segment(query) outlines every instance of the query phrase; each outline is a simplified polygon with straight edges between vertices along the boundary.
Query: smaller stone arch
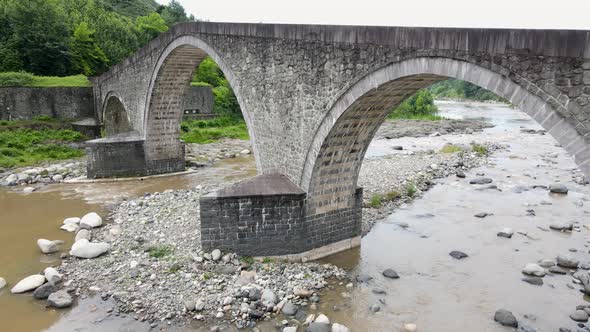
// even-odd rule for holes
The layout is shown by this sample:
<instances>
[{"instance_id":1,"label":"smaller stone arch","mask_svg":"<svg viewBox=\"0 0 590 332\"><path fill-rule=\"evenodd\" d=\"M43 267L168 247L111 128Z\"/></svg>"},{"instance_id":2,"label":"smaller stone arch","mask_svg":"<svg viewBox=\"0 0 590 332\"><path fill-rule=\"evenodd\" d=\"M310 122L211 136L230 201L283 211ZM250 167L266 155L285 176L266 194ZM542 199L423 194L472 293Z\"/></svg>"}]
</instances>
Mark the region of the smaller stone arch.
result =
<instances>
[{"instance_id":1,"label":"smaller stone arch","mask_svg":"<svg viewBox=\"0 0 590 332\"><path fill-rule=\"evenodd\" d=\"M103 127L105 134L108 137L128 133L133 131L133 127L131 126L129 116L123 103L119 97L113 93L108 94L103 108L102 117Z\"/></svg>"}]
</instances>

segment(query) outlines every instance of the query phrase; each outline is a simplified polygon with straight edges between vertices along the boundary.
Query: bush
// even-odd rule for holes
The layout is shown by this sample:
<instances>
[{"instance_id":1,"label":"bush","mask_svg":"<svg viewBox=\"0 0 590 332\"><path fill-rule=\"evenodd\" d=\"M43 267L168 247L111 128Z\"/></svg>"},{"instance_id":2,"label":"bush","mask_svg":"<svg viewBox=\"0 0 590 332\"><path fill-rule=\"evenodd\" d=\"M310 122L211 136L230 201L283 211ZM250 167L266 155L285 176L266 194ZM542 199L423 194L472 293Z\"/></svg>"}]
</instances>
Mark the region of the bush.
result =
<instances>
[{"instance_id":1,"label":"bush","mask_svg":"<svg viewBox=\"0 0 590 332\"><path fill-rule=\"evenodd\" d=\"M164 257L173 253L173 249L171 247L164 245L157 245L159 246L152 247L149 251L149 256L155 258L160 258Z\"/></svg>"},{"instance_id":2,"label":"bush","mask_svg":"<svg viewBox=\"0 0 590 332\"><path fill-rule=\"evenodd\" d=\"M406 186L406 193L408 197L413 198L417 192L417 189L414 183L408 183Z\"/></svg>"},{"instance_id":3,"label":"bush","mask_svg":"<svg viewBox=\"0 0 590 332\"><path fill-rule=\"evenodd\" d=\"M482 156L486 156L488 153L488 151L487 147L484 146L476 143L472 143L471 146L473 151L477 153L478 155Z\"/></svg>"},{"instance_id":4,"label":"bush","mask_svg":"<svg viewBox=\"0 0 590 332\"><path fill-rule=\"evenodd\" d=\"M33 74L28 73L24 72L7 72L3 73L0 73L0 87L15 87L28 86L33 83L35 78Z\"/></svg>"},{"instance_id":5,"label":"bush","mask_svg":"<svg viewBox=\"0 0 590 332\"><path fill-rule=\"evenodd\" d=\"M181 122L181 139L188 143L195 143L204 144L213 142L225 138L232 138L248 140L249 138L247 127L243 119L237 117L223 116L214 119L206 120L193 120Z\"/></svg>"},{"instance_id":6,"label":"bush","mask_svg":"<svg viewBox=\"0 0 590 332\"><path fill-rule=\"evenodd\" d=\"M381 207L381 206L383 199L382 195L378 194L374 194L371 198L369 204L372 208L377 208Z\"/></svg>"},{"instance_id":7,"label":"bush","mask_svg":"<svg viewBox=\"0 0 590 332\"><path fill-rule=\"evenodd\" d=\"M413 119L434 121L444 119L436 114L438 110L434 104L434 99L428 90L422 89L404 101L388 115L388 118L393 119Z\"/></svg>"}]
</instances>

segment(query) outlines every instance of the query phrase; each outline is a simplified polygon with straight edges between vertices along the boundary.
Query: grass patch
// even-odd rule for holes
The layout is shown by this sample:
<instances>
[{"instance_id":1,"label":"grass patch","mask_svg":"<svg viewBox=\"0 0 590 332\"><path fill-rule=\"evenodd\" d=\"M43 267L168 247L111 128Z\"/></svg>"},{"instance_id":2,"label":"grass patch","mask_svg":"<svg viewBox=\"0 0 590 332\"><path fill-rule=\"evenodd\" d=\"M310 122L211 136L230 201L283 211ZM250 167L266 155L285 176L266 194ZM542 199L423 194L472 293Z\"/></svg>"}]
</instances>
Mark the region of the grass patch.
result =
<instances>
[{"instance_id":1,"label":"grass patch","mask_svg":"<svg viewBox=\"0 0 590 332\"><path fill-rule=\"evenodd\" d=\"M250 265L254 264L255 261L254 261L253 257L249 256L241 256L239 260L242 262L246 263L246 264Z\"/></svg>"},{"instance_id":2,"label":"grass patch","mask_svg":"<svg viewBox=\"0 0 590 332\"><path fill-rule=\"evenodd\" d=\"M273 259L269 257L264 257L262 261L262 263L269 264L267 263L272 263L273 261Z\"/></svg>"},{"instance_id":3,"label":"grass patch","mask_svg":"<svg viewBox=\"0 0 590 332\"><path fill-rule=\"evenodd\" d=\"M206 272L202 274L202 278L203 280L207 280L211 279L212 275L210 273Z\"/></svg>"},{"instance_id":4,"label":"grass patch","mask_svg":"<svg viewBox=\"0 0 590 332\"><path fill-rule=\"evenodd\" d=\"M83 75L76 75L63 77L43 76L36 76L32 74L24 72L5 72L0 74L0 87L90 87L91 84L87 77Z\"/></svg>"},{"instance_id":5,"label":"grass patch","mask_svg":"<svg viewBox=\"0 0 590 332\"><path fill-rule=\"evenodd\" d=\"M441 150L442 153L455 153L463 151L461 150L463 149L459 146L451 144L446 144Z\"/></svg>"},{"instance_id":6,"label":"grass patch","mask_svg":"<svg viewBox=\"0 0 590 332\"><path fill-rule=\"evenodd\" d=\"M159 245L154 247L149 250L149 256L153 258L160 258L164 257L173 253L173 248L169 246L165 245Z\"/></svg>"},{"instance_id":7,"label":"grass patch","mask_svg":"<svg viewBox=\"0 0 590 332\"><path fill-rule=\"evenodd\" d=\"M87 138L78 132L68 129L64 129L67 125L58 121L42 118L29 121L0 121L0 167L4 168L8 168L24 166L36 164L45 161L70 159L80 157L84 155L84 150L68 146L69 143L83 141Z\"/></svg>"},{"instance_id":8,"label":"grass patch","mask_svg":"<svg viewBox=\"0 0 590 332\"><path fill-rule=\"evenodd\" d=\"M225 116L213 119L205 120L195 120L183 121L181 125L181 139L188 143L193 143L204 144L214 142L224 138L233 138L245 140L249 139L248 131L244 120L236 117Z\"/></svg>"},{"instance_id":9,"label":"grass patch","mask_svg":"<svg viewBox=\"0 0 590 332\"><path fill-rule=\"evenodd\" d=\"M417 186L416 188L415 184L410 182L406 186L406 193L408 197L412 198L416 195L417 191Z\"/></svg>"},{"instance_id":10,"label":"grass patch","mask_svg":"<svg viewBox=\"0 0 590 332\"><path fill-rule=\"evenodd\" d=\"M473 151L477 153L478 155L482 156L486 156L488 153L488 148L483 145L478 144L476 143L472 143L471 146Z\"/></svg>"},{"instance_id":11,"label":"grass patch","mask_svg":"<svg viewBox=\"0 0 590 332\"><path fill-rule=\"evenodd\" d=\"M431 121L437 121L444 120L447 118L433 114L422 114L416 115L406 114L392 113L388 116L387 120L397 120L401 119L410 120Z\"/></svg>"},{"instance_id":12,"label":"grass patch","mask_svg":"<svg viewBox=\"0 0 590 332\"><path fill-rule=\"evenodd\" d=\"M394 190L389 192L385 195L385 199L388 201L393 201L400 198L401 197L401 193L398 191Z\"/></svg>"},{"instance_id":13,"label":"grass patch","mask_svg":"<svg viewBox=\"0 0 590 332\"><path fill-rule=\"evenodd\" d=\"M191 82L190 85L196 87L212 87L212 85L206 82L202 82L198 81L200 82Z\"/></svg>"},{"instance_id":14,"label":"grass patch","mask_svg":"<svg viewBox=\"0 0 590 332\"><path fill-rule=\"evenodd\" d=\"M381 207L383 199L383 196L379 194L374 194L371 198L369 204L372 208L377 208Z\"/></svg>"}]
</instances>

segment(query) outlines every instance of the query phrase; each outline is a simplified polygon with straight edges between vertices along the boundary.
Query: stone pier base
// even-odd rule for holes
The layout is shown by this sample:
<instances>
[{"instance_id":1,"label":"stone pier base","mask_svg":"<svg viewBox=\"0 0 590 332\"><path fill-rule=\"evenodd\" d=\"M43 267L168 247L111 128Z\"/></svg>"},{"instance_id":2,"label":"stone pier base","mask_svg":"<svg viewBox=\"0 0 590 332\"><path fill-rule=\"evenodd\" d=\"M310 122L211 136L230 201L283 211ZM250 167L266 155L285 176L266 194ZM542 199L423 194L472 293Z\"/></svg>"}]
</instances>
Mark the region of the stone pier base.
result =
<instances>
[{"instance_id":1,"label":"stone pier base","mask_svg":"<svg viewBox=\"0 0 590 332\"><path fill-rule=\"evenodd\" d=\"M91 179L144 176L184 171L185 167L184 152L184 144L182 144L181 155L177 158L161 160L147 160L145 153L145 141L142 137L130 135L119 135L110 137L92 140L86 142L86 151L88 156L87 165L87 178Z\"/></svg>"},{"instance_id":2,"label":"stone pier base","mask_svg":"<svg viewBox=\"0 0 590 332\"><path fill-rule=\"evenodd\" d=\"M200 200L201 228L201 243L204 250L210 251L214 249L250 256L282 256L288 259L303 260L315 259L356 246L361 233L362 189L358 188L355 194L354 206L316 215L307 215L307 194L281 174L269 174L244 181L210 194L202 196Z\"/></svg>"}]
</instances>

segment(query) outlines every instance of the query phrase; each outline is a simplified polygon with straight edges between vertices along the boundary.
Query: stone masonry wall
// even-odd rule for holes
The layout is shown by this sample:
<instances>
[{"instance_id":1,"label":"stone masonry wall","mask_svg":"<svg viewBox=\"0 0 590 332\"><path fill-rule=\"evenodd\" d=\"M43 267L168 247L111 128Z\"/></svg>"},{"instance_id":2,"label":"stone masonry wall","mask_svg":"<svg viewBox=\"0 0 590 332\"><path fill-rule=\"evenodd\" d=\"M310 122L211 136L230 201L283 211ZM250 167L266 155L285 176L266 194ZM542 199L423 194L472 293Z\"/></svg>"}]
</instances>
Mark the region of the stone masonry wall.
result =
<instances>
[{"instance_id":1,"label":"stone masonry wall","mask_svg":"<svg viewBox=\"0 0 590 332\"><path fill-rule=\"evenodd\" d=\"M76 119L94 117L94 101L92 88L77 87L71 88L41 88L19 87L6 87L0 89L0 120L27 120L39 116L49 116L54 118L67 119Z\"/></svg>"},{"instance_id":2,"label":"stone masonry wall","mask_svg":"<svg viewBox=\"0 0 590 332\"><path fill-rule=\"evenodd\" d=\"M161 58L164 50L178 40L198 48L214 58L224 71L235 92L249 127L260 172L267 174L277 172L285 174L296 184L301 184L305 164L314 136L324 118L331 108L357 81L389 64L422 57L442 58L471 63L508 78L532 94L538 96L560 116L573 126L581 138L590 134L590 33L582 31L408 28L324 26L195 23L186 23L175 26L109 72L96 79L99 99L113 89L123 96L125 106L129 105L134 129L143 134L151 116L143 114L153 112L171 114L181 111L179 106L158 102L153 110L149 109L146 98L157 85L159 72L155 68L163 63L175 69L174 76L165 71L164 79L189 76L178 71L190 71L195 63L186 67L182 56L167 62ZM166 155L163 145L156 155ZM168 128L158 123L158 128ZM201 54L197 49L194 54Z\"/></svg>"}]
</instances>

